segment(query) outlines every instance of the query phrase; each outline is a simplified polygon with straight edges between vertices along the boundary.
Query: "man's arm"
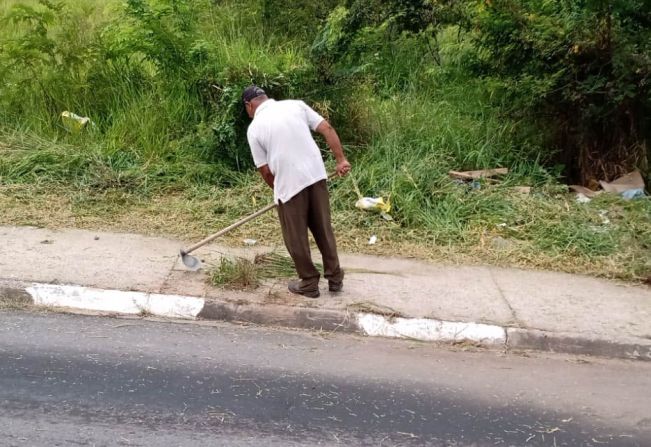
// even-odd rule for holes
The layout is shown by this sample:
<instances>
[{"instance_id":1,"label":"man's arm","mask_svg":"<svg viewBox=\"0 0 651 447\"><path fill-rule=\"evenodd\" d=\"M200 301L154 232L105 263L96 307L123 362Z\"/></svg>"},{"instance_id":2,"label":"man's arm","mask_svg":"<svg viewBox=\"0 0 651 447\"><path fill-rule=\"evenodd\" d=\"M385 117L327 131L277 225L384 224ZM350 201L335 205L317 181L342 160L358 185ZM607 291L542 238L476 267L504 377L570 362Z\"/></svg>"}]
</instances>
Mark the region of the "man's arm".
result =
<instances>
[{"instance_id":1,"label":"man's arm","mask_svg":"<svg viewBox=\"0 0 651 447\"><path fill-rule=\"evenodd\" d=\"M264 165L257 169L266 183L273 189L274 187L274 176L271 172L268 166L269 165Z\"/></svg>"},{"instance_id":2,"label":"man's arm","mask_svg":"<svg viewBox=\"0 0 651 447\"><path fill-rule=\"evenodd\" d=\"M346 158L338 135L333 127L329 124L327 120L323 120L317 127L315 130L324 137L336 160L336 170L338 175L343 176L347 175L351 168L350 164Z\"/></svg>"}]
</instances>

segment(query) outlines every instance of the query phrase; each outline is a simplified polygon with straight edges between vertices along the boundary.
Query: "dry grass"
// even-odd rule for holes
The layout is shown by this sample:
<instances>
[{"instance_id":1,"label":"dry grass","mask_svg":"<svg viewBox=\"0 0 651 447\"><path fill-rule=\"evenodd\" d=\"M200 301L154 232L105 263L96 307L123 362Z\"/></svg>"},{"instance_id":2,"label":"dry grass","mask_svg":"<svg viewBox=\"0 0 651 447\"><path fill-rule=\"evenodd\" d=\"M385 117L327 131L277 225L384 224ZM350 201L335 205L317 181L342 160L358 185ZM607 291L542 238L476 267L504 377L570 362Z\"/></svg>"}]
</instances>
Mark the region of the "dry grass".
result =
<instances>
[{"instance_id":1,"label":"dry grass","mask_svg":"<svg viewBox=\"0 0 651 447\"><path fill-rule=\"evenodd\" d=\"M270 197L264 189L235 189L214 192L214 194L162 194L147 198L109 190L100 195L66 189L41 188L28 185L0 186L0 225L28 225L51 228L74 228L135 233L176 238L192 242L225 226L267 204ZM590 257L541 250L537 248L535 239L516 239L500 229L488 229L484 224L468 229L464 244L439 244L433 232L420 229L408 229L356 210L334 211L333 223L341 252L418 258L446 264L468 265L487 264L506 267L518 267L586 274L594 276L637 281L644 281L651 270L648 241L636 241L608 256ZM222 237L219 242L231 246L241 246L243 238L251 238L266 246L283 246L276 214L272 211ZM649 219L639 219L638 227L631 231L644 234ZM501 246L492 243L497 236L514 243ZM368 238L374 234L378 237L378 244L368 246ZM566 205L560 199L557 209L562 210ZM551 213L561 212L552 208Z\"/></svg>"},{"instance_id":2,"label":"dry grass","mask_svg":"<svg viewBox=\"0 0 651 447\"><path fill-rule=\"evenodd\" d=\"M0 310L22 310L27 308L31 306L32 302L31 298L23 292L22 293L18 293L12 290L0 289Z\"/></svg>"},{"instance_id":3,"label":"dry grass","mask_svg":"<svg viewBox=\"0 0 651 447\"><path fill-rule=\"evenodd\" d=\"M232 289L245 290L251 290L257 288L260 284L261 280L257 271L256 265L248 259L238 257L234 259L225 258L221 259L220 264L211 272L211 281L213 285L221 286Z\"/></svg>"},{"instance_id":4,"label":"dry grass","mask_svg":"<svg viewBox=\"0 0 651 447\"><path fill-rule=\"evenodd\" d=\"M265 280L273 279L289 278L296 275L293 262L289 256L273 251L272 252L257 254L253 260L237 257L233 259L226 257L222 258L220 264L211 272L211 281L213 285L234 289L245 290L250 290L259 287ZM316 264L317 268L322 271L322 265Z\"/></svg>"}]
</instances>

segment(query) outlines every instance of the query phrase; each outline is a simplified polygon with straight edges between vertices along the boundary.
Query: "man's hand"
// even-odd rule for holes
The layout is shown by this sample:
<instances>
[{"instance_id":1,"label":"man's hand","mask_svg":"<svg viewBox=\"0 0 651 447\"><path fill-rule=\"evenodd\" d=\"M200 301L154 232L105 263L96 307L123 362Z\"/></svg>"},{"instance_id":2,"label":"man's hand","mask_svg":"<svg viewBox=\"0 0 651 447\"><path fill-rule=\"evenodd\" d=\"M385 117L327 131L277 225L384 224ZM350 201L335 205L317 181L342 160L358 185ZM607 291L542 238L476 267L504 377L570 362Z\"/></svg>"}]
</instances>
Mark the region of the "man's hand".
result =
<instances>
[{"instance_id":1,"label":"man's hand","mask_svg":"<svg viewBox=\"0 0 651 447\"><path fill-rule=\"evenodd\" d=\"M343 160L337 162L336 167L336 171L339 176L343 176L347 175L350 171L351 169L351 165L348 161L348 160L344 158Z\"/></svg>"},{"instance_id":2,"label":"man's hand","mask_svg":"<svg viewBox=\"0 0 651 447\"><path fill-rule=\"evenodd\" d=\"M275 178L273 174L272 174L268 165L262 165L258 170L261 176L271 189L274 189L274 182Z\"/></svg>"}]
</instances>

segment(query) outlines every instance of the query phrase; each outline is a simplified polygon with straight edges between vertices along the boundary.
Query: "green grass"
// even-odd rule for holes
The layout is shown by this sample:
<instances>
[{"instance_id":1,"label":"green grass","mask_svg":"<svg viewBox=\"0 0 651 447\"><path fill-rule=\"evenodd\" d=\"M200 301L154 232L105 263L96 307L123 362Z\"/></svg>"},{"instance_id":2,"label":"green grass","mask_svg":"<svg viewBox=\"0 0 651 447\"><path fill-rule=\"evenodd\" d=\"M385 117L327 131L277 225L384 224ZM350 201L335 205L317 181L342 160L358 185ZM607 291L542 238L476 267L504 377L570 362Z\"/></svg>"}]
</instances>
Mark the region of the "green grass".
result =
<instances>
[{"instance_id":1,"label":"green grass","mask_svg":"<svg viewBox=\"0 0 651 447\"><path fill-rule=\"evenodd\" d=\"M0 177L0 223L109 229L140 232L192 239L229 224L271 201L271 194L253 170L244 136L247 123L238 100L241 87L255 79L280 97L295 96L305 99L337 125L354 167L352 176L332 182L333 219L343 251L413 256L445 262L482 263L552 269L632 280L645 279L651 272L651 205L648 198L628 202L604 195L587 204L577 204L560 183L544 137L530 125L504 116L494 105L492 87L463 68L464 55L474 50L452 27L439 35L441 65L434 64L424 43L404 36L389 40L380 35L364 35L357 43L359 57L353 62L358 75L351 82L339 77L333 86L320 81L315 74L307 42L263 31L258 0L194 1L189 8L148 21L137 13L125 11L123 2L65 1L66 11L47 14L45 40L29 40L35 35L33 22L4 22L0 29ZM478 191L450 181L448 170L508 167L510 172L498 186L484 183ZM276 218L271 214L226 238L236 245L245 234L275 246L282 243ZM363 195L390 197L394 223L355 209L356 183ZM79 134L68 134L58 118L64 109L90 117L95 124ZM244 274L247 266L231 261L220 275ZM533 186L530 196L513 193L513 186ZM0 4L0 15L6 16L16 1ZM36 1L24 1L38 12L46 12ZM170 2L156 0L152 15ZM367 240L376 233L380 243L368 247ZM236 281L256 283L246 275Z\"/></svg>"},{"instance_id":2,"label":"green grass","mask_svg":"<svg viewBox=\"0 0 651 447\"><path fill-rule=\"evenodd\" d=\"M236 289L254 289L258 287L260 283L260 279L254 263L249 260L242 258L237 258L233 260L226 258L222 258L219 265L211 274L211 280L212 284Z\"/></svg>"}]
</instances>

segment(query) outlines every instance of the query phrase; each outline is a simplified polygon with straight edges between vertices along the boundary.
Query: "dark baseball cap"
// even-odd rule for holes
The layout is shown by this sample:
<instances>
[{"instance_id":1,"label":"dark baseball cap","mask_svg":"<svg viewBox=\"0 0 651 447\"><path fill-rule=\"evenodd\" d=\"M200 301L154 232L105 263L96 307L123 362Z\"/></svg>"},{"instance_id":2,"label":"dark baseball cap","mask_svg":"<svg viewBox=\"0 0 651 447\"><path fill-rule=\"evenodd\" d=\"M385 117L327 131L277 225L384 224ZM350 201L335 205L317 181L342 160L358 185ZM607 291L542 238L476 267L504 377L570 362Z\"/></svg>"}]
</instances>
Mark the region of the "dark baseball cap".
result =
<instances>
[{"instance_id":1,"label":"dark baseball cap","mask_svg":"<svg viewBox=\"0 0 651 447\"><path fill-rule=\"evenodd\" d=\"M242 101L246 103L247 102L249 102L255 98L261 96L266 95L265 91L261 88L255 85L251 85L244 90L242 94Z\"/></svg>"}]
</instances>

